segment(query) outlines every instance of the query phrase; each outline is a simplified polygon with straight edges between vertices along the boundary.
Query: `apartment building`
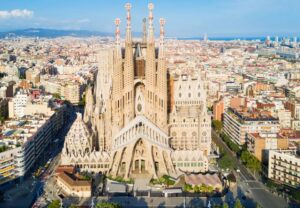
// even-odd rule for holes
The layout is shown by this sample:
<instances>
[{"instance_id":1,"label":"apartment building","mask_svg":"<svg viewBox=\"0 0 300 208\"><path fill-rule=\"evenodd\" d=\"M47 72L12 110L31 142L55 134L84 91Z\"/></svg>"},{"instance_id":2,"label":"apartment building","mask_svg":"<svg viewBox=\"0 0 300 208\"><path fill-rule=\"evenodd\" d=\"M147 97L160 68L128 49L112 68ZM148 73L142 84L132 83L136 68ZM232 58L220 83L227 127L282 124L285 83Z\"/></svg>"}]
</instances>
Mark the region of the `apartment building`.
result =
<instances>
[{"instance_id":1,"label":"apartment building","mask_svg":"<svg viewBox=\"0 0 300 208\"><path fill-rule=\"evenodd\" d=\"M278 119L271 116L267 114L262 114L256 111L251 111L247 108L241 109L232 108L228 108L228 109L224 114L224 131L227 135L231 137L234 142L242 146L246 141L247 134L252 133L279 133L280 127Z\"/></svg>"},{"instance_id":2,"label":"apartment building","mask_svg":"<svg viewBox=\"0 0 300 208\"><path fill-rule=\"evenodd\" d=\"M81 98L81 96L83 92L83 87L78 83L69 83L65 85L60 87L60 94L64 99L69 101L73 104L78 104Z\"/></svg>"},{"instance_id":3,"label":"apartment building","mask_svg":"<svg viewBox=\"0 0 300 208\"><path fill-rule=\"evenodd\" d=\"M16 120L7 120L2 127L1 146L5 146L6 150L0 154L0 184L4 183L14 178L22 177L27 174L36 162L39 161L50 146L55 136L62 127L66 116L66 107L64 106L52 112L52 116L47 116L43 114L37 114L20 118Z\"/></svg>"},{"instance_id":4,"label":"apartment building","mask_svg":"<svg viewBox=\"0 0 300 208\"><path fill-rule=\"evenodd\" d=\"M17 92L17 93L14 97L9 103L9 116L10 118L17 117L19 118L24 116L25 114L25 108L28 101L28 96L26 91L21 90Z\"/></svg>"},{"instance_id":5,"label":"apartment building","mask_svg":"<svg viewBox=\"0 0 300 208\"><path fill-rule=\"evenodd\" d=\"M300 183L300 158L298 154L297 156L296 150L271 150L270 149L269 154L268 176L268 177L278 183L284 184L295 187L298 187Z\"/></svg>"},{"instance_id":6,"label":"apartment building","mask_svg":"<svg viewBox=\"0 0 300 208\"><path fill-rule=\"evenodd\" d=\"M283 128L291 128L291 122L292 118L291 115L291 111L283 109L284 110L280 110L277 112L278 120L279 118L280 127Z\"/></svg>"},{"instance_id":7,"label":"apartment building","mask_svg":"<svg viewBox=\"0 0 300 208\"><path fill-rule=\"evenodd\" d=\"M16 172L15 159L17 154L20 150L20 147L12 149L0 153L0 184L7 182L5 181L13 180L16 176Z\"/></svg>"},{"instance_id":8,"label":"apartment building","mask_svg":"<svg viewBox=\"0 0 300 208\"><path fill-rule=\"evenodd\" d=\"M257 133L251 133L247 134L247 147L248 151L254 155L259 161L263 161L265 158L267 161L267 150L282 149L288 149L289 145L289 142L288 137L284 137L278 134Z\"/></svg>"},{"instance_id":9,"label":"apartment building","mask_svg":"<svg viewBox=\"0 0 300 208\"><path fill-rule=\"evenodd\" d=\"M291 128L298 131L300 130L300 102L297 100L290 100L285 103L285 108L289 110L290 112L291 110L291 118L292 116L291 123Z\"/></svg>"},{"instance_id":10,"label":"apartment building","mask_svg":"<svg viewBox=\"0 0 300 208\"><path fill-rule=\"evenodd\" d=\"M82 96L84 89L84 84L74 80L70 81L70 80L66 78L64 79L60 77L44 77L41 81L41 85L45 86L45 91L54 94L54 93L58 93L62 98L69 101L73 104L78 104Z\"/></svg>"},{"instance_id":11,"label":"apartment building","mask_svg":"<svg viewBox=\"0 0 300 208\"><path fill-rule=\"evenodd\" d=\"M222 121L222 119L224 111L224 102L222 98L221 100L217 101L214 102L213 107L213 119L215 120Z\"/></svg>"}]
</instances>

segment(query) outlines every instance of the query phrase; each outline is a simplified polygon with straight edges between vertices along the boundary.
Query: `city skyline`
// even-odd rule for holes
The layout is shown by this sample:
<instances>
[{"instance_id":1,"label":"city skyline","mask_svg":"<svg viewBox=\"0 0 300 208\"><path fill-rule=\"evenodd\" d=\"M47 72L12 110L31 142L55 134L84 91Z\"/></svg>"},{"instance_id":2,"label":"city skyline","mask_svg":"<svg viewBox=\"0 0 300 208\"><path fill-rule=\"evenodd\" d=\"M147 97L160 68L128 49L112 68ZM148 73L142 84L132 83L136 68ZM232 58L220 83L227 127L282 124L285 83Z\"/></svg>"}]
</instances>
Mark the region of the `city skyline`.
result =
<instances>
[{"instance_id":1,"label":"city skyline","mask_svg":"<svg viewBox=\"0 0 300 208\"><path fill-rule=\"evenodd\" d=\"M264 36L268 35L275 36L299 36L300 32L294 25L294 20L298 18L297 10L300 8L300 3L295 0L290 0L281 5L282 0L267 0L262 2L257 0L250 0L244 1L234 0L224 1L216 0L207 2L201 1L162 1L154 0L153 2L156 6L154 13L156 17L154 21L155 30L157 35L159 26L158 20L161 16L167 20L166 29L168 37L197 37L202 36L207 33L209 37L217 37L240 36L244 37L255 36ZM109 1L96 1L92 0L88 2L80 0L72 1L68 1L46 0L41 2L34 0L23 2L13 0L2 2L2 7L0 11L0 15L1 31L30 28L45 28L69 30L88 30L106 32L112 32L114 17L122 17L124 9L123 5L128 1L119 0L113 2ZM132 17L132 24L135 29L134 32L139 32L142 30L141 25L141 20L147 16L146 4L151 1L131 1L134 14ZM122 35L124 37L125 19L121 18L121 26Z\"/></svg>"},{"instance_id":2,"label":"city skyline","mask_svg":"<svg viewBox=\"0 0 300 208\"><path fill-rule=\"evenodd\" d=\"M84 207L98 208L103 207L119 208L124 207L180 207L265 208L300 207L300 33L295 32L292 19L299 19L295 12L300 4L293 0L281 4L282 0L212 0L208 2L191 0L122 1L45 0L9 1L5 1L0 10L0 113L0 207L33 207L37 208Z\"/></svg>"}]
</instances>

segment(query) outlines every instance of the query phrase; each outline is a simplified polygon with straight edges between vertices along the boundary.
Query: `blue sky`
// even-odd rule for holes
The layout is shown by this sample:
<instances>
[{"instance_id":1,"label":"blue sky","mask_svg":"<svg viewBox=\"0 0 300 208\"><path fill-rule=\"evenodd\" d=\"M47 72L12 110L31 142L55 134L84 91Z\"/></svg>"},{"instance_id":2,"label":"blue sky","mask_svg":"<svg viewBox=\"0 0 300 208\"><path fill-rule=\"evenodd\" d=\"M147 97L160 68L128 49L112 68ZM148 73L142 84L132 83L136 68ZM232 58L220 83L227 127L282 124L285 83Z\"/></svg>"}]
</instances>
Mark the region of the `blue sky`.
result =
<instances>
[{"instance_id":1,"label":"blue sky","mask_svg":"<svg viewBox=\"0 0 300 208\"><path fill-rule=\"evenodd\" d=\"M191 37L202 36L206 33L210 36L251 36L282 35L292 36L296 35L300 36L300 28L299 24L300 16L300 0L152 0L155 6L154 13L155 28L158 29L158 19L163 16L166 20L166 36ZM13 29L30 28L83 29L110 32L114 32L114 25L113 21L117 17L121 18L122 32L124 34L124 26L126 25L124 4L128 2L132 3L132 11L133 31L141 31L141 27L142 18L148 16L147 5L150 1L144 0L127 1L119 0L1 0L0 15L0 30L4 31Z\"/></svg>"}]
</instances>

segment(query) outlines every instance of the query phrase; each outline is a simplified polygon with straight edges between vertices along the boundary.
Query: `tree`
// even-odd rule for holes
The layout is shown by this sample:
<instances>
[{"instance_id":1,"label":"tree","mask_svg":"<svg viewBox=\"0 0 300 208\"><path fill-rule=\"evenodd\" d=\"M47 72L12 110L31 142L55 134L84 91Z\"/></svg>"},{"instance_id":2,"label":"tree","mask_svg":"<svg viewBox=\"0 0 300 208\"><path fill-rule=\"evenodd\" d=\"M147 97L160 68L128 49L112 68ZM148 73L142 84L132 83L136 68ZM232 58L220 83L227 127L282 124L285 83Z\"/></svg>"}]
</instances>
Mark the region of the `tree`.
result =
<instances>
[{"instance_id":1,"label":"tree","mask_svg":"<svg viewBox=\"0 0 300 208\"><path fill-rule=\"evenodd\" d=\"M96 208L121 208L121 206L119 204L111 202L99 202L101 203L97 203Z\"/></svg>"},{"instance_id":2,"label":"tree","mask_svg":"<svg viewBox=\"0 0 300 208\"><path fill-rule=\"evenodd\" d=\"M77 208L77 206L73 204L72 204L67 208Z\"/></svg>"},{"instance_id":3,"label":"tree","mask_svg":"<svg viewBox=\"0 0 300 208\"><path fill-rule=\"evenodd\" d=\"M222 131L223 125L221 121L217 120L213 120L212 123L212 127L219 133Z\"/></svg>"},{"instance_id":4,"label":"tree","mask_svg":"<svg viewBox=\"0 0 300 208\"><path fill-rule=\"evenodd\" d=\"M240 150L239 145L233 142L231 138L223 132L220 134L220 135L222 139L227 145L231 150L238 154L239 154Z\"/></svg>"},{"instance_id":5,"label":"tree","mask_svg":"<svg viewBox=\"0 0 300 208\"><path fill-rule=\"evenodd\" d=\"M86 94L84 94L78 104L78 106L84 107L86 103Z\"/></svg>"},{"instance_id":6,"label":"tree","mask_svg":"<svg viewBox=\"0 0 300 208\"><path fill-rule=\"evenodd\" d=\"M297 201L300 202L300 191L293 191L292 194L292 198Z\"/></svg>"},{"instance_id":7,"label":"tree","mask_svg":"<svg viewBox=\"0 0 300 208\"><path fill-rule=\"evenodd\" d=\"M0 123L3 123L5 121L5 117L1 115L0 116Z\"/></svg>"},{"instance_id":8,"label":"tree","mask_svg":"<svg viewBox=\"0 0 300 208\"><path fill-rule=\"evenodd\" d=\"M241 203L239 199L237 199L234 205L234 208L244 208L244 207Z\"/></svg>"},{"instance_id":9,"label":"tree","mask_svg":"<svg viewBox=\"0 0 300 208\"><path fill-rule=\"evenodd\" d=\"M233 169L235 167L235 163L232 159L228 154L224 153L224 154L218 161L218 163L221 169Z\"/></svg>"},{"instance_id":10,"label":"tree","mask_svg":"<svg viewBox=\"0 0 300 208\"><path fill-rule=\"evenodd\" d=\"M54 93L52 94L53 98L60 99L61 99L61 97L59 93Z\"/></svg>"},{"instance_id":11,"label":"tree","mask_svg":"<svg viewBox=\"0 0 300 208\"><path fill-rule=\"evenodd\" d=\"M241 158L242 161L245 166L251 170L255 172L257 171L261 171L261 162L254 156L249 152L247 151L242 151Z\"/></svg>"},{"instance_id":12,"label":"tree","mask_svg":"<svg viewBox=\"0 0 300 208\"><path fill-rule=\"evenodd\" d=\"M198 187L200 186L195 185L194 188L193 188L195 193L197 193L201 192L200 188Z\"/></svg>"},{"instance_id":13,"label":"tree","mask_svg":"<svg viewBox=\"0 0 300 208\"><path fill-rule=\"evenodd\" d=\"M188 184L185 184L184 187L184 191L188 191L187 192L194 190L193 189L192 185Z\"/></svg>"},{"instance_id":14,"label":"tree","mask_svg":"<svg viewBox=\"0 0 300 208\"><path fill-rule=\"evenodd\" d=\"M7 146L0 146L0 153L5 151L9 148Z\"/></svg>"},{"instance_id":15,"label":"tree","mask_svg":"<svg viewBox=\"0 0 300 208\"><path fill-rule=\"evenodd\" d=\"M229 205L226 203L224 203L222 207L223 208L229 208Z\"/></svg>"},{"instance_id":16,"label":"tree","mask_svg":"<svg viewBox=\"0 0 300 208\"><path fill-rule=\"evenodd\" d=\"M58 200L54 200L46 207L49 208L60 208L60 201Z\"/></svg>"}]
</instances>

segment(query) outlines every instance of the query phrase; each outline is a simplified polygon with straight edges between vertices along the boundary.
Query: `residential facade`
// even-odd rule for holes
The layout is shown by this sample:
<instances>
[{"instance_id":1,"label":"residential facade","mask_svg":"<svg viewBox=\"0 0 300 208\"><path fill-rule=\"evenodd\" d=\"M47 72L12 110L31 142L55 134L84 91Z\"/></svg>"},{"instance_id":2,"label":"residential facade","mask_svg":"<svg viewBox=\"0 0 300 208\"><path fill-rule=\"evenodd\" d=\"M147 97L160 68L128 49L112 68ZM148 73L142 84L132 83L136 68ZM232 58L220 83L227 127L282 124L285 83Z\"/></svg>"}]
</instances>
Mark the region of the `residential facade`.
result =
<instances>
[{"instance_id":1,"label":"residential facade","mask_svg":"<svg viewBox=\"0 0 300 208\"><path fill-rule=\"evenodd\" d=\"M270 149L269 154L268 176L268 177L276 182L283 184L290 185L288 186L298 187L300 183L300 159L296 152L296 150L271 150Z\"/></svg>"},{"instance_id":2,"label":"residential facade","mask_svg":"<svg viewBox=\"0 0 300 208\"><path fill-rule=\"evenodd\" d=\"M271 116L263 116L257 113L249 113L247 110L245 111L233 108L229 108L224 114L224 131L227 135L231 137L234 142L242 146L246 141L247 134L252 133L278 133L280 129L280 125L279 124L278 119Z\"/></svg>"}]
</instances>

